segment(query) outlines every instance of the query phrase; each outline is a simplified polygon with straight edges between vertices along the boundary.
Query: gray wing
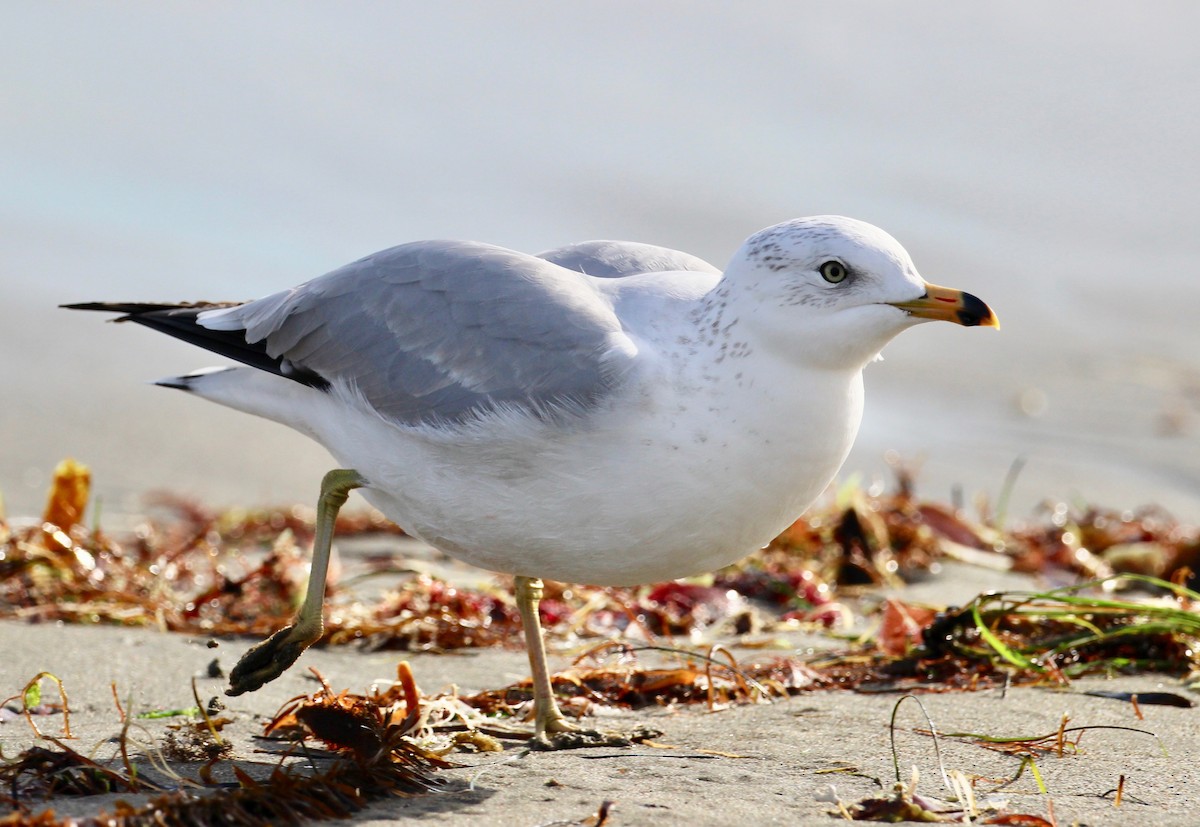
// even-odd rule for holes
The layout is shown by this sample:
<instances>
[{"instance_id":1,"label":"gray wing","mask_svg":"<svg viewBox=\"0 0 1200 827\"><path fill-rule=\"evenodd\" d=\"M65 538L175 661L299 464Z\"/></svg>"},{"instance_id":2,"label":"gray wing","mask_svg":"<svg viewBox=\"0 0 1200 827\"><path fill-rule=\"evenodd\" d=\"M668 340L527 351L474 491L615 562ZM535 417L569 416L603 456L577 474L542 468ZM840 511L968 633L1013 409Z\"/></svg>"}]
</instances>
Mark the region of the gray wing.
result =
<instances>
[{"instance_id":1,"label":"gray wing","mask_svg":"<svg viewBox=\"0 0 1200 827\"><path fill-rule=\"evenodd\" d=\"M719 274L720 270L707 262L691 254L663 247L635 242L600 240L579 243L540 253L538 257L570 270L601 278L614 278L652 272L692 271Z\"/></svg>"},{"instance_id":2,"label":"gray wing","mask_svg":"<svg viewBox=\"0 0 1200 827\"><path fill-rule=\"evenodd\" d=\"M594 403L616 384L637 352L610 306L586 277L539 258L485 244L429 240L407 244L377 253L298 287L241 305L198 313L197 324L216 333L244 333L244 339L278 362L280 374L313 384L311 377L353 389L385 417L407 424L457 422L499 407L517 407L541 416Z\"/></svg>"}]
</instances>

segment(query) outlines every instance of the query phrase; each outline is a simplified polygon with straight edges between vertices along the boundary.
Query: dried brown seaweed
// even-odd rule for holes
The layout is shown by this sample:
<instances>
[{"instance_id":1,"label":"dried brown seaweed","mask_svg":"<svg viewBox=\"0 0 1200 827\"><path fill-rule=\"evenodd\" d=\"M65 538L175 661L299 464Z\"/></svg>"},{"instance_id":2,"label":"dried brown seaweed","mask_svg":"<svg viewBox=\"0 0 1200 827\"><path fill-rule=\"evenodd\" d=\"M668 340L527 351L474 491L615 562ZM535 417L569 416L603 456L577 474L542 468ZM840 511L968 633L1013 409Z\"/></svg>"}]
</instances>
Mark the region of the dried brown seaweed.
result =
<instances>
[{"instance_id":1,"label":"dried brown seaweed","mask_svg":"<svg viewBox=\"0 0 1200 827\"><path fill-rule=\"evenodd\" d=\"M423 793L436 786L435 770L453 765L413 744L408 737L417 719L420 696L410 676L388 693L365 697L333 692L325 685L315 695L292 700L276 720L287 718L306 733L322 739L338 758L325 770L309 774L293 767L277 766L266 779L255 779L237 765L231 766L238 786L211 785L210 766L229 757L225 749L195 757L207 761L200 778L170 791L151 782L125 758L121 766L111 767L83 756L56 738L47 739L56 749L36 745L24 751L14 760L0 764L0 799L15 809L0 825L120 825L124 827L229 825L253 827L345 818L379 798ZM84 819L58 820L51 811L31 815L31 805L57 796L101 794L120 791L160 793L140 807L119 800L112 811ZM127 726L120 733L119 753L126 757ZM200 731L193 724L176 731ZM401 718L395 715L397 707L407 711ZM206 730L215 724L205 720Z\"/></svg>"}]
</instances>

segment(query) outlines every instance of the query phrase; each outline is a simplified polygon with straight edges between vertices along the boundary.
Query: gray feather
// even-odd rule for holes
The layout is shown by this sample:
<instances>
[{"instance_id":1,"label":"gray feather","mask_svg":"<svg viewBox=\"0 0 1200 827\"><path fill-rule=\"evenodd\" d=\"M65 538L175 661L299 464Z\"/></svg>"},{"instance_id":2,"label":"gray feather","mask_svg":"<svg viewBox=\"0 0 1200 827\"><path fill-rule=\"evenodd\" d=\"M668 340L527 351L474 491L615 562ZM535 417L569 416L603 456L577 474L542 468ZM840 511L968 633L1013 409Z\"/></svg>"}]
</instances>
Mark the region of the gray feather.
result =
<instances>
[{"instance_id":1,"label":"gray feather","mask_svg":"<svg viewBox=\"0 0 1200 827\"><path fill-rule=\"evenodd\" d=\"M719 274L719 270L707 262L691 254L663 247L635 242L600 240L579 243L540 253L538 257L570 270L601 278L614 278L652 272L692 271Z\"/></svg>"},{"instance_id":2,"label":"gray feather","mask_svg":"<svg viewBox=\"0 0 1200 827\"><path fill-rule=\"evenodd\" d=\"M264 344L268 355L291 367L355 389L382 415L404 424L458 422L499 407L516 407L540 415L594 404L616 385L637 350L610 307L588 277L539 258L489 245L469 242L427 241L402 245L367 257L293 289L235 307L202 313L198 323L211 330L244 330L247 342Z\"/></svg>"}]
</instances>

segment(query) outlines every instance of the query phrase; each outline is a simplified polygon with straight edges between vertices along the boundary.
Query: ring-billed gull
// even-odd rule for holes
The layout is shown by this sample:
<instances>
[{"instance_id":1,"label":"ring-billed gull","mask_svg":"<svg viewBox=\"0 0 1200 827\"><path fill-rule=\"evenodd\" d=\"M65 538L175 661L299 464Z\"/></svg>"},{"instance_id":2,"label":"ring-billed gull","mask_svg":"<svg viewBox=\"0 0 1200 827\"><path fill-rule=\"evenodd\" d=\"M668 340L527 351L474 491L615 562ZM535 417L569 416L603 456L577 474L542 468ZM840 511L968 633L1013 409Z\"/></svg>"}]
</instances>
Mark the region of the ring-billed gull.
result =
<instances>
[{"instance_id":1,"label":"ring-billed gull","mask_svg":"<svg viewBox=\"0 0 1200 827\"><path fill-rule=\"evenodd\" d=\"M323 444L342 466L322 482L310 586L295 622L248 652L231 673L230 695L253 690L282 673L321 633L325 574L335 514L353 488L405 530L468 564L514 575L534 680L536 741L570 729L553 697L538 614L542 578L602 585L640 584L701 573L723 566L771 541L817 497L837 473L857 434L863 403L862 370L897 333L919 322L938 318L964 325L997 326L990 308L970 294L925 283L900 243L875 226L840 216L795 219L754 233L735 254L723 273L692 255L651 245L605 241L575 245L534 256L480 243L437 241L408 243L372 255L290 290L245 303L186 305L87 303L72 308L110 311L252 366L205 370L159 382L291 426Z\"/></svg>"}]
</instances>

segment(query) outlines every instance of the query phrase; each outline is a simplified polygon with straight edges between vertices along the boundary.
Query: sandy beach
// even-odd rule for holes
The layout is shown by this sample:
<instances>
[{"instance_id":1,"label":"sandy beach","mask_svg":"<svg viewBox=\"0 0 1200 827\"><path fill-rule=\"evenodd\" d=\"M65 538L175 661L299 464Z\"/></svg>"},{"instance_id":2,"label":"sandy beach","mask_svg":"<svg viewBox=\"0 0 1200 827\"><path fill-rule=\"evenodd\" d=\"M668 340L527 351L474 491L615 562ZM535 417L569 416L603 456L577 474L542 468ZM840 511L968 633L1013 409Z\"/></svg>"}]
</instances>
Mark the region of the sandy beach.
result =
<instances>
[{"instance_id":1,"label":"sandy beach","mask_svg":"<svg viewBox=\"0 0 1200 827\"><path fill-rule=\"evenodd\" d=\"M643 722L664 732L656 747L602 748L552 753L527 753L514 744L503 753L455 754L462 767L438 772L445 787L429 795L379 802L353 818L355 824L376 825L433 819L463 825L580 823L605 801L613 802L609 825L833 824L836 797L848 804L890 790L894 778L888 724L898 697L893 693L866 694L834 691L805 694L787 700L707 712L703 706L629 713L597 720L598 725L625 729ZM1054 733L1066 714L1072 726L1129 727L1154 734L1098 729L1084 734L1077 751L1037 758L1046 796L1028 772L994 795L1007 812L1048 816L1051 805L1058 824L1162 826L1194 824L1196 767L1200 757L1200 721L1193 710L1143 705L1144 720L1137 720L1130 704L1081 694L1087 690L1180 691L1177 680L1151 676L1077 680L1068 690L1020 689L923 695L922 700L939 731L1029 737ZM73 747L106 758L120 729L109 684L113 681L133 711L192 707L191 680L195 676L202 701L222 692L224 680L203 677L215 653L199 639L144 630L26 624L0 621L5 653L0 679L10 692L38 671L49 670L63 680L71 696ZM304 668L316 667L336 690L366 691L373 682L390 680L401 657L410 663L421 689L431 692L453 684L465 692L519 680L528 668L522 651L487 650L445 655L355 652L349 647L312 650L289 673L254 694L226 700L237 765L260 772L275 762L271 745L252 739L284 700L316 689ZM935 798L948 798L923 717L911 702L900 712L896 740L902 774L907 781L914 765L920 772L919 793ZM975 779L978 797L1018 774L1020 759L945 737L939 742L945 767ZM998 580L994 574L958 567L951 578L933 580L908 594L915 599L956 601ZM54 801L57 813L81 817L111 806L117 795ZM34 743L22 720L0 726L0 742L7 757ZM225 640L215 652L221 664L232 664L250 642ZM137 740L161 739L168 721L139 721ZM831 646L830 639L806 634L787 641L796 649ZM60 717L39 718L38 725L53 733ZM1123 802L1115 808L1113 792L1124 777ZM570 653L555 652L551 660L564 667ZM762 655L739 649L730 641L739 657ZM176 765L185 775L200 765ZM121 795L133 804L146 796Z\"/></svg>"}]
</instances>

